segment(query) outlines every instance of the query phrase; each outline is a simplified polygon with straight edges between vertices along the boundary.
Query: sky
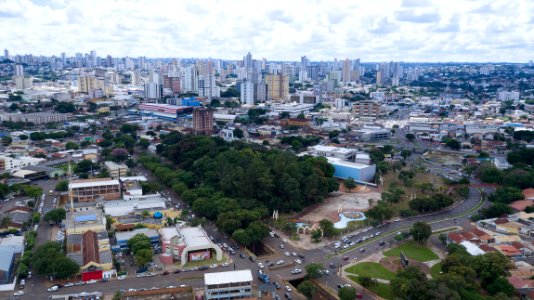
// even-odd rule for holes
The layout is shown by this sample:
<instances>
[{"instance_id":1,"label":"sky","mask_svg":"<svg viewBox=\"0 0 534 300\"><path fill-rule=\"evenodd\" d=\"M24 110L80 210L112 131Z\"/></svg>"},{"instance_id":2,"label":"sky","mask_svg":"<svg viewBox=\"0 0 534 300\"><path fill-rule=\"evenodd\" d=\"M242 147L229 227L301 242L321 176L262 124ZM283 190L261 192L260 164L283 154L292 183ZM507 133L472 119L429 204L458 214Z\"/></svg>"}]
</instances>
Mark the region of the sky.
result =
<instances>
[{"instance_id":1,"label":"sky","mask_svg":"<svg viewBox=\"0 0 534 300\"><path fill-rule=\"evenodd\" d=\"M95 50L99 56L127 56L240 59L249 51L258 59L294 61L305 55L312 61L359 58L363 61L448 62L527 62L534 59L534 0L348 0L271 0L265 1L247 0L165 0L0 0L0 47L8 49L11 54L59 55L63 52L70 56Z\"/></svg>"}]
</instances>

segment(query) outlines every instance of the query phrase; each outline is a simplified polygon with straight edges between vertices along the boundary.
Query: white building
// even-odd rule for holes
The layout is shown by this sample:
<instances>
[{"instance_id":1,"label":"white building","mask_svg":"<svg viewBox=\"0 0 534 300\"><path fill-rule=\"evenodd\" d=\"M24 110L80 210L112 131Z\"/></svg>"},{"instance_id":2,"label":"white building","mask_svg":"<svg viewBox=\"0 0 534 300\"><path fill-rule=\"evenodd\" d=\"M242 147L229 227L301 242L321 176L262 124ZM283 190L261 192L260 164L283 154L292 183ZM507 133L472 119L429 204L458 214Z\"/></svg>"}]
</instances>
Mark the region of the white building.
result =
<instances>
[{"instance_id":1,"label":"white building","mask_svg":"<svg viewBox=\"0 0 534 300\"><path fill-rule=\"evenodd\" d=\"M163 86L162 85L155 82L149 82L144 84L144 90L145 98L150 99L161 99L163 90Z\"/></svg>"},{"instance_id":2,"label":"white building","mask_svg":"<svg viewBox=\"0 0 534 300\"><path fill-rule=\"evenodd\" d=\"M241 103L246 105L249 106L253 106L254 104L254 85L252 81L245 81L243 82L242 82L240 87L241 91L241 95L240 99Z\"/></svg>"},{"instance_id":3,"label":"white building","mask_svg":"<svg viewBox=\"0 0 534 300\"><path fill-rule=\"evenodd\" d=\"M243 270L223 272L206 273L204 274L205 292L205 300L218 299L231 299L252 298L252 287L253 279L251 270L247 270Z\"/></svg>"},{"instance_id":4,"label":"white building","mask_svg":"<svg viewBox=\"0 0 534 300\"><path fill-rule=\"evenodd\" d=\"M498 92L497 93L497 99L500 101L506 101L511 100L515 102L517 102L519 101L520 93L516 91L500 91Z\"/></svg>"},{"instance_id":5,"label":"white building","mask_svg":"<svg viewBox=\"0 0 534 300\"><path fill-rule=\"evenodd\" d=\"M356 149L349 148L345 148L330 146L317 145L315 146L309 147L308 152L312 155L316 156L329 157L334 157L346 160L353 160L357 153Z\"/></svg>"},{"instance_id":6,"label":"white building","mask_svg":"<svg viewBox=\"0 0 534 300\"><path fill-rule=\"evenodd\" d=\"M46 159L40 158L36 158L27 156L23 156L14 158L7 156L0 156L0 172L7 171L12 171L20 169L27 166L36 165L42 162L46 162Z\"/></svg>"},{"instance_id":7,"label":"white building","mask_svg":"<svg viewBox=\"0 0 534 300\"><path fill-rule=\"evenodd\" d=\"M276 113L288 112L289 113L291 117L296 117L300 114L302 113L306 113L310 111L314 108L314 104L302 104L292 103L290 104L281 104L275 105L272 107L272 111Z\"/></svg>"}]
</instances>

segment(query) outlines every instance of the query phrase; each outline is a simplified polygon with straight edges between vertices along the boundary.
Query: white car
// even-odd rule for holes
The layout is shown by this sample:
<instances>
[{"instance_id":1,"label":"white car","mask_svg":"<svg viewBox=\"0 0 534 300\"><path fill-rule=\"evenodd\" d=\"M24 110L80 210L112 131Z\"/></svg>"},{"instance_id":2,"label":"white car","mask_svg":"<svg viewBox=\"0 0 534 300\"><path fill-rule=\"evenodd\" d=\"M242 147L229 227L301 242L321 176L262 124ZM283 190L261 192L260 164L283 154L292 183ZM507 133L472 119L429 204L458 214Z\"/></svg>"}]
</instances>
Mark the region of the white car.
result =
<instances>
[{"instance_id":1,"label":"white car","mask_svg":"<svg viewBox=\"0 0 534 300\"><path fill-rule=\"evenodd\" d=\"M261 269L265 268L264 267L263 263L259 262L258 265L259 268Z\"/></svg>"},{"instance_id":2,"label":"white car","mask_svg":"<svg viewBox=\"0 0 534 300\"><path fill-rule=\"evenodd\" d=\"M285 290L288 292L292 292L292 290L289 286L285 286Z\"/></svg>"},{"instance_id":3,"label":"white car","mask_svg":"<svg viewBox=\"0 0 534 300\"><path fill-rule=\"evenodd\" d=\"M302 264L302 261L300 259L297 259L296 258L295 263L300 264Z\"/></svg>"},{"instance_id":4,"label":"white car","mask_svg":"<svg viewBox=\"0 0 534 300\"><path fill-rule=\"evenodd\" d=\"M53 286L49 288L48 287L48 292L53 292L58 290L59 288L60 287L56 285L54 286Z\"/></svg>"},{"instance_id":5,"label":"white car","mask_svg":"<svg viewBox=\"0 0 534 300\"><path fill-rule=\"evenodd\" d=\"M74 286L74 283L72 282L67 282L69 283L66 283L62 286L66 287L69 287Z\"/></svg>"},{"instance_id":6,"label":"white car","mask_svg":"<svg viewBox=\"0 0 534 300\"><path fill-rule=\"evenodd\" d=\"M295 269L294 269L290 272L293 274L297 274L302 273L302 269L297 268Z\"/></svg>"},{"instance_id":7,"label":"white car","mask_svg":"<svg viewBox=\"0 0 534 300\"><path fill-rule=\"evenodd\" d=\"M126 279L126 275L120 275L122 276L118 276L117 279L120 280L125 280Z\"/></svg>"},{"instance_id":8,"label":"white car","mask_svg":"<svg viewBox=\"0 0 534 300\"><path fill-rule=\"evenodd\" d=\"M284 255L289 257L290 256L292 255L290 253L286 251L285 253L284 251Z\"/></svg>"},{"instance_id":9,"label":"white car","mask_svg":"<svg viewBox=\"0 0 534 300\"><path fill-rule=\"evenodd\" d=\"M24 291L20 290L22 291L18 291L13 294L13 296L20 296L24 295Z\"/></svg>"},{"instance_id":10,"label":"white car","mask_svg":"<svg viewBox=\"0 0 534 300\"><path fill-rule=\"evenodd\" d=\"M280 260L276 262L277 265L281 265L284 264L284 260Z\"/></svg>"}]
</instances>

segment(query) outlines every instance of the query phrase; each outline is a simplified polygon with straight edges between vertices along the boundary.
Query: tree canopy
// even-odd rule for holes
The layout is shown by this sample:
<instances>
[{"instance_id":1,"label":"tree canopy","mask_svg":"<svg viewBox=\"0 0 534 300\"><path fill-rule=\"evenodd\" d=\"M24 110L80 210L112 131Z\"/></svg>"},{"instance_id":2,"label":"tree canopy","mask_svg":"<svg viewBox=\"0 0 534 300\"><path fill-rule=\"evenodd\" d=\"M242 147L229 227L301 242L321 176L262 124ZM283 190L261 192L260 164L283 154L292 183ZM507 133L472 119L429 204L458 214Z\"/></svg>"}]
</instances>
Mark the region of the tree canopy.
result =
<instances>
[{"instance_id":1,"label":"tree canopy","mask_svg":"<svg viewBox=\"0 0 534 300\"><path fill-rule=\"evenodd\" d=\"M67 278L79 272L80 266L65 255L62 251L62 245L57 242L47 242L40 246L35 250L32 261L33 268L41 275L49 275L59 279Z\"/></svg>"}]
</instances>

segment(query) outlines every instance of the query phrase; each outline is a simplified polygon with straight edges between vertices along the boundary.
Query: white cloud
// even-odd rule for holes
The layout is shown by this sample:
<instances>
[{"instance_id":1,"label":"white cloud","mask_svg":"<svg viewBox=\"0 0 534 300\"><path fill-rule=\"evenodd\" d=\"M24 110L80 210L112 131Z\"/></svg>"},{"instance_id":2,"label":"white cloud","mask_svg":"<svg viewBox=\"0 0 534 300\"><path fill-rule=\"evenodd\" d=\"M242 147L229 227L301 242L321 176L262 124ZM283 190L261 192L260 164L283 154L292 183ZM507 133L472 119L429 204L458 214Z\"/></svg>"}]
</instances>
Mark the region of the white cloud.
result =
<instances>
[{"instance_id":1,"label":"white cloud","mask_svg":"<svg viewBox=\"0 0 534 300\"><path fill-rule=\"evenodd\" d=\"M46 55L58 55L62 52L72 55L77 52L84 53L94 49L100 55L166 57L215 57L227 59L240 59L248 50L256 57L265 57L272 60L298 60L303 54L314 60L326 60L361 57L365 61L397 60L412 61L527 61L533 58L534 38L534 0L487 0L483 1L461 0L387 0L383 1L365 0L354 1L350 0L292 0L253 1L239 0L172 1L158 0L68 0L0 0L0 25L3 29L0 44L12 53Z\"/></svg>"}]
</instances>

